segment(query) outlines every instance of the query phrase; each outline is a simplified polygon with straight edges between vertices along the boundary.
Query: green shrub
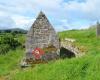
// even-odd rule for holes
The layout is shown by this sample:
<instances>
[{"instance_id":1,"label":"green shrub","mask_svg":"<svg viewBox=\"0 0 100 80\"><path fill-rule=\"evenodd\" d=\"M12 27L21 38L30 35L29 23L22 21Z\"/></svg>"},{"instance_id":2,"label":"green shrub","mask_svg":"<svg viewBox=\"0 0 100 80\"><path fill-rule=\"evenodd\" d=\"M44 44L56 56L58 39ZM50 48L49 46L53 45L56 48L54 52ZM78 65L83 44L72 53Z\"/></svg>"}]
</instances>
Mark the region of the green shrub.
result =
<instances>
[{"instance_id":1,"label":"green shrub","mask_svg":"<svg viewBox=\"0 0 100 80\"><path fill-rule=\"evenodd\" d=\"M15 49L19 46L21 46L21 43L17 40L11 35L9 34L10 35L5 35L1 37L0 42L0 54L4 54L10 50L11 49Z\"/></svg>"},{"instance_id":2,"label":"green shrub","mask_svg":"<svg viewBox=\"0 0 100 80\"><path fill-rule=\"evenodd\" d=\"M10 50L10 46L7 44L3 44L1 45L0 46L0 54L5 54Z\"/></svg>"}]
</instances>

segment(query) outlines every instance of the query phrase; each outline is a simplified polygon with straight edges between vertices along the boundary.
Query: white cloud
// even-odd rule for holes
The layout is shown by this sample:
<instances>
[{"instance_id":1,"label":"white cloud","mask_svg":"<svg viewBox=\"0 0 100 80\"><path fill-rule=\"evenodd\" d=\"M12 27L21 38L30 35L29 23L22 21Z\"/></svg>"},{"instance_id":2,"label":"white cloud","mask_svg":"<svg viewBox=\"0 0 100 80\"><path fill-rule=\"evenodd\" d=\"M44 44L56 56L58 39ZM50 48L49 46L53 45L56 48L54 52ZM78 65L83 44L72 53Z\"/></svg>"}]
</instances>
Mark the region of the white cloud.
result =
<instances>
[{"instance_id":1,"label":"white cloud","mask_svg":"<svg viewBox=\"0 0 100 80\"><path fill-rule=\"evenodd\" d=\"M16 24L16 28L17 27L25 29L29 29L32 24L33 23L35 19L33 19L29 17L22 16L18 15L13 15L12 18Z\"/></svg>"},{"instance_id":2,"label":"white cloud","mask_svg":"<svg viewBox=\"0 0 100 80\"><path fill-rule=\"evenodd\" d=\"M4 1L5 0L1 1L0 2L2 2L2 5L0 5L0 8L9 12L22 14L26 14L27 13L28 14L30 10L32 13L32 10L35 14L41 10L45 11L46 12L50 12L54 11L54 12L60 9L61 10L60 8L62 8L60 4L61 4L63 0L48 0L50 1L46 0L27 0L29 1L25 0L14 0L12 1L8 0Z\"/></svg>"},{"instance_id":3,"label":"white cloud","mask_svg":"<svg viewBox=\"0 0 100 80\"><path fill-rule=\"evenodd\" d=\"M78 2L74 1L71 1L67 3L64 4L66 11L69 13L74 12L72 13L76 15L73 15L78 17L76 18L81 18L82 20L82 18L91 20L95 20L100 18L100 8L99 10L100 4L100 0L85 0L85 2L80 2L76 1ZM70 14L70 16L71 16L71 15Z\"/></svg>"},{"instance_id":4,"label":"white cloud","mask_svg":"<svg viewBox=\"0 0 100 80\"><path fill-rule=\"evenodd\" d=\"M10 17L8 18L7 18L9 23L11 24L11 23L12 22L12 25L17 26L15 27L25 28L25 29L29 28L34 21L35 16L37 15L40 10L43 10L47 15L50 20L50 22L54 25L56 29L61 30L76 28L86 28L84 27L91 24L89 23L91 23L97 20L98 19L100 19L100 8L99 10L100 5L98 4L100 4L100 0L85 0L84 2L80 2L77 0L70 0L66 2L63 0L48 0L50 1L46 0L11 0L13 1L9 0L1 0L0 3L0 14L1 16L6 15ZM2 24L4 24L8 21L5 20L2 22L1 20ZM11 21L11 22L10 22L9 21Z\"/></svg>"},{"instance_id":5,"label":"white cloud","mask_svg":"<svg viewBox=\"0 0 100 80\"><path fill-rule=\"evenodd\" d=\"M11 17L6 15L6 17L4 14L0 13L0 29L7 29L15 27L15 24L12 18Z\"/></svg>"}]
</instances>

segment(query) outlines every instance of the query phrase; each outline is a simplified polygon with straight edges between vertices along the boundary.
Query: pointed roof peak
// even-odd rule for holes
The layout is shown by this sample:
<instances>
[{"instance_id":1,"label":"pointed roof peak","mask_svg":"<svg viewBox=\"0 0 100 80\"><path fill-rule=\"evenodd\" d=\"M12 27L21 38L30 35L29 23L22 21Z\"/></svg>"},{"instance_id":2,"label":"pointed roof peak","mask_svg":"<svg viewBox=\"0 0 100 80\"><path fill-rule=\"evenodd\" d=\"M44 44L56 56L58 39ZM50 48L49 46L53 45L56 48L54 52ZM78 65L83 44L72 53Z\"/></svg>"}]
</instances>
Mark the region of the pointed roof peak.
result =
<instances>
[{"instance_id":1,"label":"pointed roof peak","mask_svg":"<svg viewBox=\"0 0 100 80\"><path fill-rule=\"evenodd\" d=\"M40 12L37 18L39 19L42 18L46 18L45 13L44 15L43 11L40 11Z\"/></svg>"},{"instance_id":2,"label":"pointed roof peak","mask_svg":"<svg viewBox=\"0 0 100 80\"><path fill-rule=\"evenodd\" d=\"M45 15L43 11L40 11L39 15Z\"/></svg>"},{"instance_id":3,"label":"pointed roof peak","mask_svg":"<svg viewBox=\"0 0 100 80\"><path fill-rule=\"evenodd\" d=\"M39 15L40 14L44 14L43 11L40 11Z\"/></svg>"}]
</instances>

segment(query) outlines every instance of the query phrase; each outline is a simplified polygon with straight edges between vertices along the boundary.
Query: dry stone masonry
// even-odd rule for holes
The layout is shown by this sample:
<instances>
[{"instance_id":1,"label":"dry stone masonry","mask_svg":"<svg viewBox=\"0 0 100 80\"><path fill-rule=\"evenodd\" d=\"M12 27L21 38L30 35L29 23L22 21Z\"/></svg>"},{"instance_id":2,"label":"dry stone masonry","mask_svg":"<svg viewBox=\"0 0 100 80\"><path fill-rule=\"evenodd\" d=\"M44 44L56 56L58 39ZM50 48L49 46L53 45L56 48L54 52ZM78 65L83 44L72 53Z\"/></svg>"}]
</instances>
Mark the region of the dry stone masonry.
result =
<instances>
[{"instance_id":1,"label":"dry stone masonry","mask_svg":"<svg viewBox=\"0 0 100 80\"><path fill-rule=\"evenodd\" d=\"M32 25L30 29L27 34L26 45L25 44L26 50L26 54L24 58L21 62L21 66L23 67L30 66L26 64L34 63L47 62L51 60L55 60L61 58L65 58L68 57L66 58L76 57L74 56L78 57L80 52L76 47L72 46L71 42L72 43L76 41L77 40L73 39L67 38L64 40L68 42L63 42L59 41L59 39L53 27L50 23L47 18L43 12L40 12L34 23ZM100 35L100 25L98 25L97 34Z\"/></svg>"},{"instance_id":2,"label":"dry stone masonry","mask_svg":"<svg viewBox=\"0 0 100 80\"><path fill-rule=\"evenodd\" d=\"M26 59L28 59L33 58L34 60L34 57L31 52L33 50L36 48L40 48L44 50L44 52L46 48L47 49L51 47L55 48L55 50L53 51L50 50L48 53L49 53L48 55L46 54L42 56L46 59L48 58L44 56L48 56L49 55L49 59L50 59L50 55L53 57L51 59L54 59L53 55L57 57L57 53L58 53L60 47L59 44L59 39L53 27L50 23L47 18L43 12L40 12L34 23L32 25L30 29L27 34L26 47Z\"/></svg>"},{"instance_id":3,"label":"dry stone masonry","mask_svg":"<svg viewBox=\"0 0 100 80\"><path fill-rule=\"evenodd\" d=\"M78 48L75 44L74 46L74 42L76 42L76 40L74 39L69 38L65 38L65 40L61 42L61 46L70 51L74 53L73 54L76 56L74 57L80 57L84 55L84 50L81 50L81 48ZM68 55L70 55L69 53ZM67 51L67 53L68 53L68 52ZM73 55L72 54L72 56L73 56Z\"/></svg>"}]
</instances>

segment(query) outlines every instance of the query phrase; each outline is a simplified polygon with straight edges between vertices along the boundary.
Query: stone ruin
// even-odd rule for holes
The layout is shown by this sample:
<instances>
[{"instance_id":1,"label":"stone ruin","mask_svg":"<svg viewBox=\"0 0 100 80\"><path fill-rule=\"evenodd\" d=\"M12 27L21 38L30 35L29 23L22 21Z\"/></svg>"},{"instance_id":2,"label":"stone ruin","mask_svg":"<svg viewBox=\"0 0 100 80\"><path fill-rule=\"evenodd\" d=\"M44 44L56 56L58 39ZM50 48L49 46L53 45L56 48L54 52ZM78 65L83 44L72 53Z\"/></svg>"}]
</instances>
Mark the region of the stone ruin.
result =
<instances>
[{"instance_id":1,"label":"stone ruin","mask_svg":"<svg viewBox=\"0 0 100 80\"><path fill-rule=\"evenodd\" d=\"M41 11L35 21L32 25L30 29L27 34L26 47L25 45L26 49L26 60L32 60L33 62L37 60L35 58L32 53L32 52L34 49L39 48L43 50L45 54L40 57L40 60L44 60L46 61L54 59L57 59L59 57L59 53L60 47L59 39L53 27L50 23L49 21L43 12Z\"/></svg>"},{"instance_id":2,"label":"stone ruin","mask_svg":"<svg viewBox=\"0 0 100 80\"><path fill-rule=\"evenodd\" d=\"M98 22L97 21L96 33L97 37L100 36L100 23Z\"/></svg>"}]
</instances>

